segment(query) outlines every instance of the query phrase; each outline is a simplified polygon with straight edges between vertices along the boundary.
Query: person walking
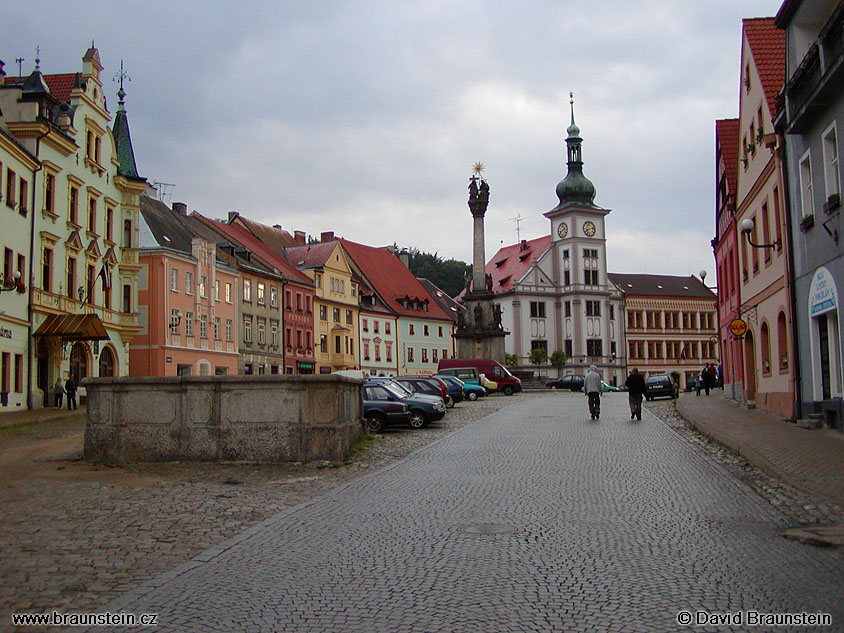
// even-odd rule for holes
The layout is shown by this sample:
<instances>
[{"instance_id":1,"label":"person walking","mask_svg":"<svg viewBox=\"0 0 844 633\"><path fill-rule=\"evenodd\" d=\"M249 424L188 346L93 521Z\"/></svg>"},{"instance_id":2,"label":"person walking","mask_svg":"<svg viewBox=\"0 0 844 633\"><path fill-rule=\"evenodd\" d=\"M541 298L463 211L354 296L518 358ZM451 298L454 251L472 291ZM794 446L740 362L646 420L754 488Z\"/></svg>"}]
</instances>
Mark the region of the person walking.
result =
<instances>
[{"instance_id":1,"label":"person walking","mask_svg":"<svg viewBox=\"0 0 844 633\"><path fill-rule=\"evenodd\" d=\"M67 395L67 408L73 410L77 409L76 394L77 386L72 375L70 375L65 383L64 387Z\"/></svg>"},{"instance_id":2,"label":"person walking","mask_svg":"<svg viewBox=\"0 0 844 633\"><path fill-rule=\"evenodd\" d=\"M600 418L600 399L602 388L602 380L595 365L591 365L590 370L584 380L584 391L588 399L590 413L593 420Z\"/></svg>"},{"instance_id":3,"label":"person walking","mask_svg":"<svg viewBox=\"0 0 844 633\"><path fill-rule=\"evenodd\" d=\"M61 377L59 377L56 382L53 388L53 392L55 401L55 408L61 409L62 407L63 397L65 390L63 386Z\"/></svg>"},{"instance_id":4,"label":"person walking","mask_svg":"<svg viewBox=\"0 0 844 633\"><path fill-rule=\"evenodd\" d=\"M710 394L710 389L712 385L714 376L711 367L708 363L704 368L701 374L703 381L703 385L706 395L709 396Z\"/></svg>"},{"instance_id":5,"label":"person walking","mask_svg":"<svg viewBox=\"0 0 844 633\"><path fill-rule=\"evenodd\" d=\"M635 366L632 370L625 383L628 389L628 397L631 414L631 420L636 419L641 420L641 410L642 402L646 387L644 378Z\"/></svg>"}]
</instances>

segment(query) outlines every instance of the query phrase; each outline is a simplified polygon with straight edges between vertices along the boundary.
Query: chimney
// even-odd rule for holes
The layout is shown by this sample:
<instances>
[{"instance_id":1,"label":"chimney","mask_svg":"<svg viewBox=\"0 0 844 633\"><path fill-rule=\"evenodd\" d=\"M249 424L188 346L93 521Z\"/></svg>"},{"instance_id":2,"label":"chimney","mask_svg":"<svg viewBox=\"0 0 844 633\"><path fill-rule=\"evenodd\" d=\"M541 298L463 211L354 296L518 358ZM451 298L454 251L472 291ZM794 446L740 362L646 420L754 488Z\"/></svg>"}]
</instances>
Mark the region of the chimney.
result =
<instances>
[{"instance_id":1,"label":"chimney","mask_svg":"<svg viewBox=\"0 0 844 633\"><path fill-rule=\"evenodd\" d=\"M183 216L187 216L187 204L182 202L174 202L172 205L173 211Z\"/></svg>"},{"instance_id":2,"label":"chimney","mask_svg":"<svg viewBox=\"0 0 844 633\"><path fill-rule=\"evenodd\" d=\"M523 239L521 242L520 250L526 250L527 248L527 240Z\"/></svg>"},{"instance_id":3,"label":"chimney","mask_svg":"<svg viewBox=\"0 0 844 633\"><path fill-rule=\"evenodd\" d=\"M237 211L229 211L228 214L228 223L231 224L238 216L239 215Z\"/></svg>"},{"instance_id":4,"label":"chimney","mask_svg":"<svg viewBox=\"0 0 844 633\"><path fill-rule=\"evenodd\" d=\"M322 232L320 236L320 242L323 243L332 241L335 239L334 232L332 231L328 231L326 232Z\"/></svg>"},{"instance_id":5,"label":"chimney","mask_svg":"<svg viewBox=\"0 0 844 633\"><path fill-rule=\"evenodd\" d=\"M295 245L305 245L306 242L305 233L304 231L295 230L294 233L294 241Z\"/></svg>"},{"instance_id":6,"label":"chimney","mask_svg":"<svg viewBox=\"0 0 844 633\"><path fill-rule=\"evenodd\" d=\"M398 254L400 260L405 267L409 269L409 254L407 250L403 250Z\"/></svg>"}]
</instances>

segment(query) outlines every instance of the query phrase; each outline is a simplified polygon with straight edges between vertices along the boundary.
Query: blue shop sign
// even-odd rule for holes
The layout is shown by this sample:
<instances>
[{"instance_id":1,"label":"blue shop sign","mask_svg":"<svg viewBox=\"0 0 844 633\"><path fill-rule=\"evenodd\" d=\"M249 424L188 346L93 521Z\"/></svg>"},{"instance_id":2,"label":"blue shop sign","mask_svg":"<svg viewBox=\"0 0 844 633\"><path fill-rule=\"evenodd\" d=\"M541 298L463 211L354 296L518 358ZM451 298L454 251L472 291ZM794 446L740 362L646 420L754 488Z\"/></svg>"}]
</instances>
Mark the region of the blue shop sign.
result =
<instances>
[{"instance_id":1,"label":"blue shop sign","mask_svg":"<svg viewBox=\"0 0 844 633\"><path fill-rule=\"evenodd\" d=\"M815 317L838 308L836 283L831 274L825 267L821 267L815 272L809 294L809 307L810 317Z\"/></svg>"}]
</instances>

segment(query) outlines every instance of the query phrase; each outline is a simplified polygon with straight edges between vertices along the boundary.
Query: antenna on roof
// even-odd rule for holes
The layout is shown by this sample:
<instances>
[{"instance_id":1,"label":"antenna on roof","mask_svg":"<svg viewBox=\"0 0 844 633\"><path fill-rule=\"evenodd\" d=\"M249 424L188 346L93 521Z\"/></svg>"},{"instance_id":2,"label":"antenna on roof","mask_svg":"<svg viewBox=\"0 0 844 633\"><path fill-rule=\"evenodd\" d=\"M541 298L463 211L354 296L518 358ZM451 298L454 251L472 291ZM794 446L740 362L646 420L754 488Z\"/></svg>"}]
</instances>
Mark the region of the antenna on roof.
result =
<instances>
[{"instance_id":1,"label":"antenna on roof","mask_svg":"<svg viewBox=\"0 0 844 633\"><path fill-rule=\"evenodd\" d=\"M166 203L169 207L172 194L172 190L176 185L171 183L166 183L158 181L153 181L152 185L156 190L158 192L159 200Z\"/></svg>"},{"instance_id":2,"label":"antenna on roof","mask_svg":"<svg viewBox=\"0 0 844 633\"><path fill-rule=\"evenodd\" d=\"M520 222L526 219L521 217L520 213L518 213L516 217L510 218L511 221L515 221L516 222L517 240L519 242L521 241L520 234Z\"/></svg>"},{"instance_id":3,"label":"antenna on roof","mask_svg":"<svg viewBox=\"0 0 844 633\"><path fill-rule=\"evenodd\" d=\"M25 58L17 58L14 60L18 63L19 67L19 71L18 76L22 78L22 62L25 61Z\"/></svg>"}]
</instances>

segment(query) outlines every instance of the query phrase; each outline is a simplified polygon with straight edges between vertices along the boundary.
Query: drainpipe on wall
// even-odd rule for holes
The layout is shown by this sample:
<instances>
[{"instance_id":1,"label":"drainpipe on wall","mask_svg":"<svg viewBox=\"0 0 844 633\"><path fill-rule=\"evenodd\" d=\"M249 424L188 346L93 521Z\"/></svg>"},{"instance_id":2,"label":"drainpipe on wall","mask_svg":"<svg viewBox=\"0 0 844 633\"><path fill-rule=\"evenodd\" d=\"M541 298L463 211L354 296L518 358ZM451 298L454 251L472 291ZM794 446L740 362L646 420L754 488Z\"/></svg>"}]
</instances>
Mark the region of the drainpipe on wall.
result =
<instances>
[{"instance_id":1,"label":"drainpipe on wall","mask_svg":"<svg viewBox=\"0 0 844 633\"><path fill-rule=\"evenodd\" d=\"M786 268L785 282L791 313L791 346L790 352L791 372L791 379L793 383L794 401L794 419L802 418L802 392L799 353L797 349L798 334L797 317L797 303L794 288L794 255L792 229L791 201L788 174L785 133L780 130L778 134L779 142L777 151L780 155L782 190L786 220L786 232L788 255L786 259Z\"/></svg>"},{"instance_id":2,"label":"drainpipe on wall","mask_svg":"<svg viewBox=\"0 0 844 633\"><path fill-rule=\"evenodd\" d=\"M281 345L280 345L282 352L282 362L281 375L286 374L286 364L285 317L286 312L285 299L285 285L287 284L287 280L282 276L281 281L279 303L281 315L279 336Z\"/></svg>"},{"instance_id":3,"label":"drainpipe on wall","mask_svg":"<svg viewBox=\"0 0 844 633\"><path fill-rule=\"evenodd\" d=\"M33 312L32 307L34 276L34 268L35 227L36 209L37 173L42 170L40 159L40 142L50 131L42 134L36 139L35 156L39 160L39 164L32 172L32 190L30 244L30 270L28 292L27 318L28 322L27 361L28 368L27 375L27 409L32 409L33 357Z\"/></svg>"}]
</instances>

